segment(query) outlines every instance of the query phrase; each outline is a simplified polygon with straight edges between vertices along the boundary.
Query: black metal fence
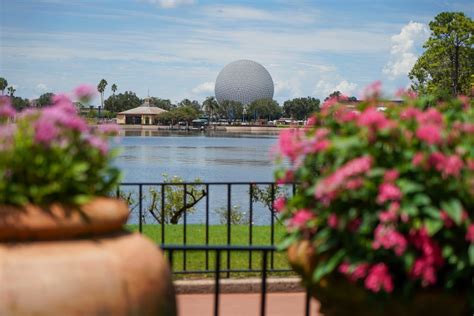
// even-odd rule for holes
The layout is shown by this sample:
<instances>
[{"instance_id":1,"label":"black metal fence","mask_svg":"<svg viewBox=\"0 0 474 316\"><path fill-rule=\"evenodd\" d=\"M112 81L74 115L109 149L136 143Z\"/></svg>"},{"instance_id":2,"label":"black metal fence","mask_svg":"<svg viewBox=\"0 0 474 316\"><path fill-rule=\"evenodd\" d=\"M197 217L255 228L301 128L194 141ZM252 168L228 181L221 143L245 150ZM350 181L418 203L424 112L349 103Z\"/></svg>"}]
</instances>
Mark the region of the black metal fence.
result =
<instances>
[{"instance_id":1,"label":"black metal fence","mask_svg":"<svg viewBox=\"0 0 474 316\"><path fill-rule=\"evenodd\" d=\"M228 272L227 270L222 268L222 252L260 252L262 257L260 271L261 279L260 302L260 315L262 316L266 315L267 305L267 275L269 271L268 266L268 256L275 251L275 246L233 246L229 245L219 246L179 245L162 245L161 248L167 255L171 267L173 267L174 253L178 251L181 252L215 252L215 266L212 271L214 274L214 292L213 315L218 316L220 309L220 282L221 274ZM309 290L306 290L305 301L304 315L309 316L310 314L310 302L311 296Z\"/></svg>"},{"instance_id":2,"label":"black metal fence","mask_svg":"<svg viewBox=\"0 0 474 316\"><path fill-rule=\"evenodd\" d=\"M198 244L205 246L217 245L230 247L237 242L233 238L238 239L239 246L245 245L250 246L256 245L274 247L277 241L275 237L276 228L280 233L283 228L273 207L276 198L280 196L288 197L294 194L296 190L296 184L278 184L271 182L151 182L147 183L122 183L116 193L128 201L131 213L129 225L135 226L140 233L149 233L156 237L156 241L164 247L168 244L194 245ZM233 266L231 258L231 248L225 248L226 258L224 263L225 267L220 269L228 278L232 272L244 273L249 272L259 272L258 264L260 260L254 258L254 250L247 250L248 259L246 266ZM188 250L184 248L180 250L182 268L173 270L177 274L202 273L212 273L212 261L209 255L209 249L203 249L204 258L202 267L188 268ZM275 251L266 249L269 255L269 268L265 271L272 272L286 272L290 271L287 265L276 266L275 261ZM219 236L219 241L210 240L212 227L220 224L222 233L226 236ZM268 237L265 241L260 240L256 241L256 230L268 232ZM167 231L175 233L177 229L182 230L179 234L179 240L168 240ZM197 224L202 225L198 235L195 230L190 236L191 226ZM240 237L232 233L237 224L240 228ZM214 205L214 213L210 212ZM243 231L246 236L241 237Z\"/></svg>"}]
</instances>

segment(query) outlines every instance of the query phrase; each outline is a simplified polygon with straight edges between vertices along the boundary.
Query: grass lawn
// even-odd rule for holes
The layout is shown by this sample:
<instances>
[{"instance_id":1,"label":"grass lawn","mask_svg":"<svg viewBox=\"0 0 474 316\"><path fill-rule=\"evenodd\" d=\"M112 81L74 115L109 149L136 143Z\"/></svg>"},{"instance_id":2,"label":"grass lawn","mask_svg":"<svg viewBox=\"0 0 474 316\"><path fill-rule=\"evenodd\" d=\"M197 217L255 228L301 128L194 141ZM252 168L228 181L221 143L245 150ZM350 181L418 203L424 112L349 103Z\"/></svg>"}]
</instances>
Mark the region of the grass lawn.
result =
<instances>
[{"instance_id":1,"label":"grass lawn","mask_svg":"<svg viewBox=\"0 0 474 316\"><path fill-rule=\"evenodd\" d=\"M205 252L188 252L184 255L182 251L177 251L173 253L173 271L177 272L185 270L190 271L206 270L206 256ZM205 225L201 224L188 224L186 228L186 244L195 245L205 245ZM231 245L249 245L249 225L231 225ZM209 228L209 245L227 245L227 225L211 225ZM165 225L165 244L183 245L183 225ZM252 230L253 236L253 245L271 245L271 226L253 226ZM234 270L245 269L249 269L249 252L237 252L233 251L230 255L230 269ZM143 225L143 234L156 243L161 245L161 225ZM281 253L275 252L273 259L273 269L289 269L285 253ZM275 245L279 243L285 232L283 225L276 223L274 227L274 237ZM261 260L262 254L259 252L252 252L252 269L257 270L261 269ZM209 252L208 257L208 266L209 270L215 269L215 252ZM227 269L227 252L221 253L221 269ZM239 277L245 277L251 275L256 275L259 273L235 272L230 276ZM131 231L138 231L138 225L127 225L127 229ZM268 268L271 268L271 253L268 256ZM291 273L285 272L277 275L287 275ZM211 273L205 276L213 276ZM201 273L199 277L204 276ZM186 276L188 279L191 275Z\"/></svg>"}]
</instances>

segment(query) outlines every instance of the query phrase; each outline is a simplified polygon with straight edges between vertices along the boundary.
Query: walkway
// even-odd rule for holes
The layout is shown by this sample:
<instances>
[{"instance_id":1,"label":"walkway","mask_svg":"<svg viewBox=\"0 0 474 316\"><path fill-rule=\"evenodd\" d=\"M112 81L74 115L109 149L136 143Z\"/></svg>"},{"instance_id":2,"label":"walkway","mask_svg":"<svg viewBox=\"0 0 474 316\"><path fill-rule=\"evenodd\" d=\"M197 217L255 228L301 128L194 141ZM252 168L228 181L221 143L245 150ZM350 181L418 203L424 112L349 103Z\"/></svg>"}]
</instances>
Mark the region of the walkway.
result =
<instances>
[{"instance_id":1,"label":"walkway","mask_svg":"<svg viewBox=\"0 0 474 316\"><path fill-rule=\"evenodd\" d=\"M220 316L246 316L259 315L260 309L260 294L254 293L250 294L220 294ZM267 308L266 315L273 316L304 316L305 310L305 293L269 293L267 296ZM213 310L214 296L211 294L177 294L179 316L213 316ZM314 299L311 301L310 316L317 316L318 303Z\"/></svg>"}]
</instances>

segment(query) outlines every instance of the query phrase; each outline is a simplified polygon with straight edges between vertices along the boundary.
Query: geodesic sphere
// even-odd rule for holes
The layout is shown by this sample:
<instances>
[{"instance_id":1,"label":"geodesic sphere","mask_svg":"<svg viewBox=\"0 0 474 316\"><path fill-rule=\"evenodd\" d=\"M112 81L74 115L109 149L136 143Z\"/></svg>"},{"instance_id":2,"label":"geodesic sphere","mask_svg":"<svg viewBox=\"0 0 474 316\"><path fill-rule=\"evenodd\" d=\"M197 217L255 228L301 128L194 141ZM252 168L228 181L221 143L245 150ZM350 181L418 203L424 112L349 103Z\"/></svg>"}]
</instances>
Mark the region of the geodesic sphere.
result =
<instances>
[{"instance_id":1,"label":"geodesic sphere","mask_svg":"<svg viewBox=\"0 0 474 316\"><path fill-rule=\"evenodd\" d=\"M224 67L218 75L215 84L215 96L219 104L226 100L239 102L245 105L261 99L273 99L274 87L273 81L268 71L263 66L256 62L249 60L239 60L231 63Z\"/></svg>"}]
</instances>

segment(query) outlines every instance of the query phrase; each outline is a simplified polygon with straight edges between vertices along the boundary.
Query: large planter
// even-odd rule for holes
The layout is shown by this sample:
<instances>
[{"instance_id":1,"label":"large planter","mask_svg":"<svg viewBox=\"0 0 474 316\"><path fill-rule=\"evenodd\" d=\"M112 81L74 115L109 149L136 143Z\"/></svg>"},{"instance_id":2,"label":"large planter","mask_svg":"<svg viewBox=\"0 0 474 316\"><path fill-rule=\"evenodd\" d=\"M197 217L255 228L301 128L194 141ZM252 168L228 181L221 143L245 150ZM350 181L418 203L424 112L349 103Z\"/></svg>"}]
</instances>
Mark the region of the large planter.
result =
<instances>
[{"instance_id":1,"label":"large planter","mask_svg":"<svg viewBox=\"0 0 474 316\"><path fill-rule=\"evenodd\" d=\"M470 315L467 293L447 293L440 290L420 290L411 297L402 297L398 295L374 296L360 286L351 282L341 275L332 274L316 284L310 283L317 261L313 246L309 241L303 240L290 246L287 253L289 263L296 272L301 275L304 284L311 287L312 296L321 303L319 312L326 316L397 316L401 315L414 316L422 315L439 316L449 315L456 316Z\"/></svg>"},{"instance_id":2,"label":"large planter","mask_svg":"<svg viewBox=\"0 0 474 316\"><path fill-rule=\"evenodd\" d=\"M22 208L0 205L0 315L176 315L176 303L169 269L164 257L155 245L138 234L125 232L122 228L128 216L128 206L122 201L104 198L98 198L80 208L72 208L57 204L42 208L30 205Z\"/></svg>"}]
</instances>

